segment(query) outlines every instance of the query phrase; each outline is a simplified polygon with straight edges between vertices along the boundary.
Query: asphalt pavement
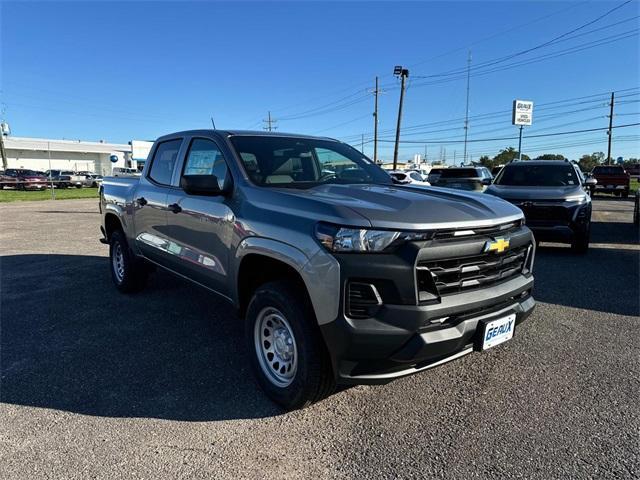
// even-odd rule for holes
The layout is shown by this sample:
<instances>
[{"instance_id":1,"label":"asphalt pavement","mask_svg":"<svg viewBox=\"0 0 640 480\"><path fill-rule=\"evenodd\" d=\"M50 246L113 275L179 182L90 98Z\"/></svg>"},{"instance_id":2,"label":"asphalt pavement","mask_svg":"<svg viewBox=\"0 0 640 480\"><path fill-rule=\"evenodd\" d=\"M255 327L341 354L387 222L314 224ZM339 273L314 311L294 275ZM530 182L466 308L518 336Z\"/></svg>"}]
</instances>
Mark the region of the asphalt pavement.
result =
<instances>
[{"instance_id":1,"label":"asphalt pavement","mask_svg":"<svg viewBox=\"0 0 640 480\"><path fill-rule=\"evenodd\" d=\"M514 339L501 346L383 386L364 386L347 389L305 410L286 414L271 403L254 383L243 346L241 324L230 307L208 293L159 271L144 292L131 297L117 293L108 276L107 247L98 243L100 219L95 199L0 204L0 479L65 478L231 478L286 479L305 478L640 478L640 251L638 231L631 223L632 202L601 196L594 201L592 246L586 255L576 255L565 246L544 244L538 249L535 268L537 308L528 321L518 327Z\"/></svg>"}]
</instances>

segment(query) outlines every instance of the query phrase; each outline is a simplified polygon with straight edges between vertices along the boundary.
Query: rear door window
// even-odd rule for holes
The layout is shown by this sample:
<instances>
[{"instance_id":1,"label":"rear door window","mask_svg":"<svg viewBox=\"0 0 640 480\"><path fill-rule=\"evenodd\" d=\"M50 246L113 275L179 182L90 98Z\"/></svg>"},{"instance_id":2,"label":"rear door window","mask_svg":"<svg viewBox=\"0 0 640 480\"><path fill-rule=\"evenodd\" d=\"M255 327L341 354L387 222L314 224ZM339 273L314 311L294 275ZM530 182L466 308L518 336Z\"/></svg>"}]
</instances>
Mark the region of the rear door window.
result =
<instances>
[{"instance_id":1,"label":"rear door window","mask_svg":"<svg viewBox=\"0 0 640 480\"><path fill-rule=\"evenodd\" d=\"M150 171L148 175L150 179L159 184L164 185L170 185L179 150L182 143L182 139L175 139L162 142L157 146L152 162Z\"/></svg>"}]
</instances>

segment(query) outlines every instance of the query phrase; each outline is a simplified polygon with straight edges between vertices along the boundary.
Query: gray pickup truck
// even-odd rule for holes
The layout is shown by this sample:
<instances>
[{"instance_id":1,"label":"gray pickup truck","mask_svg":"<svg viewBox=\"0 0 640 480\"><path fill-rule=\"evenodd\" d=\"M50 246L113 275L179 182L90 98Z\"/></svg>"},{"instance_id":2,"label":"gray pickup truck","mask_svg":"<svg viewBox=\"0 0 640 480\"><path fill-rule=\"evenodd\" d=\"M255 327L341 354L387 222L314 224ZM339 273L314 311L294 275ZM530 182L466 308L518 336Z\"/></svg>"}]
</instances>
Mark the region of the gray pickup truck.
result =
<instances>
[{"instance_id":1,"label":"gray pickup truck","mask_svg":"<svg viewBox=\"0 0 640 480\"><path fill-rule=\"evenodd\" d=\"M261 132L202 130L180 132L157 139L140 178L105 178L100 191L103 243L109 244L111 276L117 288L126 294L141 290L154 264L210 290L235 306L244 322L249 357L258 382L270 398L288 409L302 408L330 394L337 384L378 384L419 372L476 351L485 350L512 338L515 328L535 307L532 295L535 243L519 209L496 197L445 189L394 185L389 175L353 147L332 139Z\"/></svg>"}]
</instances>

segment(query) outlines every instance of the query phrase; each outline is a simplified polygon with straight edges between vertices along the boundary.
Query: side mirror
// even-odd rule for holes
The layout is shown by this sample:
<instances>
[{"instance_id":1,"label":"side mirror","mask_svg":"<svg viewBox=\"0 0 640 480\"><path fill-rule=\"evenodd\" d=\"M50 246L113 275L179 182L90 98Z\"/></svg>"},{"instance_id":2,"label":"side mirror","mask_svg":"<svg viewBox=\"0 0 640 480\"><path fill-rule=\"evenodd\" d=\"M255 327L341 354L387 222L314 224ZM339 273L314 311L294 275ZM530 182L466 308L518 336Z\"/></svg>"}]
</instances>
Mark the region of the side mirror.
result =
<instances>
[{"instance_id":1,"label":"side mirror","mask_svg":"<svg viewBox=\"0 0 640 480\"><path fill-rule=\"evenodd\" d=\"M180 187L187 193L192 195L215 196L221 195L225 192L219 186L218 178L214 175L183 175L180 181Z\"/></svg>"},{"instance_id":2,"label":"side mirror","mask_svg":"<svg viewBox=\"0 0 640 480\"><path fill-rule=\"evenodd\" d=\"M490 178L483 178L481 182L483 186L484 185L487 186L492 184L492 179Z\"/></svg>"},{"instance_id":3,"label":"side mirror","mask_svg":"<svg viewBox=\"0 0 640 480\"><path fill-rule=\"evenodd\" d=\"M597 181L595 178L591 177L592 178L588 178L584 181L584 185L587 186L593 186L597 185L598 182Z\"/></svg>"}]
</instances>

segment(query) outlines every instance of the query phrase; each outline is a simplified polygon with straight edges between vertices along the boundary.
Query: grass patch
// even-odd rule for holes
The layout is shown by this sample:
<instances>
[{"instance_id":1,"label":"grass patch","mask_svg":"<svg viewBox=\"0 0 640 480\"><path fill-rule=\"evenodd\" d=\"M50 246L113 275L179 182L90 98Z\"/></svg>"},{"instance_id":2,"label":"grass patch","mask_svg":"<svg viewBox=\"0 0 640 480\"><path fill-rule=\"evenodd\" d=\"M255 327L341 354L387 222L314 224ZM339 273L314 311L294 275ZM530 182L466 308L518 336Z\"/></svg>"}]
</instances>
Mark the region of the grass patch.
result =
<instances>
[{"instance_id":1,"label":"grass patch","mask_svg":"<svg viewBox=\"0 0 640 480\"><path fill-rule=\"evenodd\" d=\"M633 192L637 191L640 187L640 180L638 179L631 179L630 186L630 191Z\"/></svg>"},{"instance_id":2,"label":"grass patch","mask_svg":"<svg viewBox=\"0 0 640 480\"><path fill-rule=\"evenodd\" d=\"M0 202L31 201L51 200L52 198L51 190L47 189L42 191L0 190ZM80 189L76 188L71 188L67 189L58 189L54 190L55 200L73 199L98 198L98 188L84 188Z\"/></svg>"}]
</instances>

